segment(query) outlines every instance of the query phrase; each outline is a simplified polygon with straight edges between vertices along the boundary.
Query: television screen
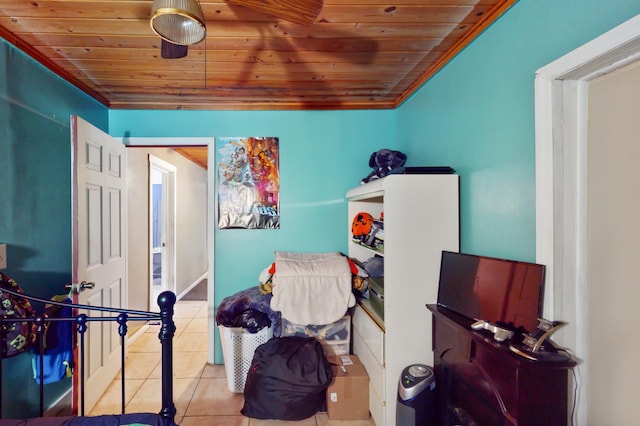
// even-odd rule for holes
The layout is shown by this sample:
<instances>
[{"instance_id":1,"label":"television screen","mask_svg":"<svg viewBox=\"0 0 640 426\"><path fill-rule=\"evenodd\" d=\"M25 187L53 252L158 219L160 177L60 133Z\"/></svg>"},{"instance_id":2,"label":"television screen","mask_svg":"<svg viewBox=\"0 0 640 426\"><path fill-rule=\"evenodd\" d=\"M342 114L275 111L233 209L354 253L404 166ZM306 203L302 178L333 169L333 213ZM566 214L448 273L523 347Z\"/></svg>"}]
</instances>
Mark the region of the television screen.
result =
<instances>
[{"instance_id":1,"label":"television screen","mask_svg":"<svg viewBox=\"0 0 640 426\"><path fill-rule=\"evenodd\" d=\"M537 318L542 317L542 309L545 269L544 265L510 260L443 251L442 255L437 304L473 320L483 320L496 324L507 325L514 329L523 328L528 332L534 331L538 323Z\"/></svg>"}]
</instances>

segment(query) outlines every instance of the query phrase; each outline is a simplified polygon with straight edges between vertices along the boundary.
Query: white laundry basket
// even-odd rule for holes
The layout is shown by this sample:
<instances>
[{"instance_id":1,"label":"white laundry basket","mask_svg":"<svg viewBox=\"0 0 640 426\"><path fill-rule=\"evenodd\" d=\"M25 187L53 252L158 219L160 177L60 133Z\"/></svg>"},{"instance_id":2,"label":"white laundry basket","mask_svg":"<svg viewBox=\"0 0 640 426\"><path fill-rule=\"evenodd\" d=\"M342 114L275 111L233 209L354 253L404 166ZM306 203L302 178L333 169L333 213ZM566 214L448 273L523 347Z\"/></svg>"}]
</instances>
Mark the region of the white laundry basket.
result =
<instances>
[{"instance_id":1,"label":"white laundry basket","mask_svg":"<svg viewBox=\"0 0 640 426\"><path fill-rule=\"evenodd\" d=\"M224 361L226 375L229 391L236 393L243 393L247 376L256 348L265 343L273 337L273 331L272 327L266 327L256 333L250 333L242 327L226 327L219 325L219 329Z\"/></svg>"}]
</instances>

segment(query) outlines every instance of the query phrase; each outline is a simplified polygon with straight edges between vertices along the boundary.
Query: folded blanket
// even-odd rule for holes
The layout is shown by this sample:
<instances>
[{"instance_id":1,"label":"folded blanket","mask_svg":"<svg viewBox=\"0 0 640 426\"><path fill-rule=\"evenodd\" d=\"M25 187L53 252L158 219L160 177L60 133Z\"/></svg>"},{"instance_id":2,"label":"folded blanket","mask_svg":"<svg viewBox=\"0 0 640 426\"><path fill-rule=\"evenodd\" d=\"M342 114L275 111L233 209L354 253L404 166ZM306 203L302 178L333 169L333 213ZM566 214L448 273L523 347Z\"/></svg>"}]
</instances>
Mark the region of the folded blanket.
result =
<instances>
[{"instance_id":1,"label":"folded blanket","mask_svg":"<svg viewBox=\"0 0 640 426\"><path fill-rule=\"evenodd\" d=\"M271 308L276 311L280 311L283 317L296 324L307 325L311 324L316 325L329 324L338 320L344 316L348 308L355 304L355 298L352 292L352 275L350 266L346 257L339 253L311 253L275 252L275 273L273 277L273 296L271 300Z\"/></svg>"}]
</instances>

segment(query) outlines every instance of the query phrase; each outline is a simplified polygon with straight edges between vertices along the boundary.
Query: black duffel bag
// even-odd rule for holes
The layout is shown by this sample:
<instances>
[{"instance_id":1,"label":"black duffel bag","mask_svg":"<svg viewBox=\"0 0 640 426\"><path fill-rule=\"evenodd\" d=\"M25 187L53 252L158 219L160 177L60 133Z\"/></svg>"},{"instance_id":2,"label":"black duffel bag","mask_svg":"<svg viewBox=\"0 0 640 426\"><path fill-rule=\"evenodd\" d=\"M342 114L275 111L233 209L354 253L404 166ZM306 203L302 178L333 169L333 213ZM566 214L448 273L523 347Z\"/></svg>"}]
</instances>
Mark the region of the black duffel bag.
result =
<instances>
[{"instance_id":1,"label":"black duffel bag","mask_svg":"<svg viewBox=\"0 0 640 426\"><path fill-rule=\"evenodd\" d=\"M324 354L322 346L314 337L289 336L289 337L274 338L259 346L256 350L248 373L244 390L244 405L241 412L245 416L259 419L302 420L312 416L325 407L325 392L333 377L331 367Z\"/></svg>"}]
</instances>

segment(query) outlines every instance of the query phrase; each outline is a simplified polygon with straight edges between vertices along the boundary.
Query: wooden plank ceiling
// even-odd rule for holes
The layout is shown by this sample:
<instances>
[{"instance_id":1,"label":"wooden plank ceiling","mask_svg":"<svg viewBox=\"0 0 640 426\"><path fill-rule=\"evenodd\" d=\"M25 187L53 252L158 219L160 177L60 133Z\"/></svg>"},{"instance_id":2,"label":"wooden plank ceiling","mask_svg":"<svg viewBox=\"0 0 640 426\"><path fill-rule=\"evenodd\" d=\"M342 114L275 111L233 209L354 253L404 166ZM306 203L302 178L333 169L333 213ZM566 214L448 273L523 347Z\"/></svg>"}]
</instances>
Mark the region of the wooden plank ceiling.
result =
<instances>
[{"instance_id":1,"label":"wooden plank ceiling","mask_svg":"<svg viewBox=\"0 0 640 426\"><path fill-rule=\"evenodd\" d=\"M206 21L207 35L203 42L189 47L188 56L180 59L163 59L160 55L161 40L151 30L149 20L152 0L1 0L0 5L0 35L55 72L108 107L114 109L253 110L392 109L399 105L517 0L326 0L316 21L308 26L292 23L224 1L200 0Z\"/></svg>"},{"instance_id":2,"label":"wooden plank ceiling","mask_svg":"<svg viewBox=\"0 0 640 426\"><path fill-rule=\"evenodd\" d=\"M173 149L178 153L202 168L208 169L208 148L200 146L186 146L182 147L174 147Z\"/></svg>"}]
</instances>

